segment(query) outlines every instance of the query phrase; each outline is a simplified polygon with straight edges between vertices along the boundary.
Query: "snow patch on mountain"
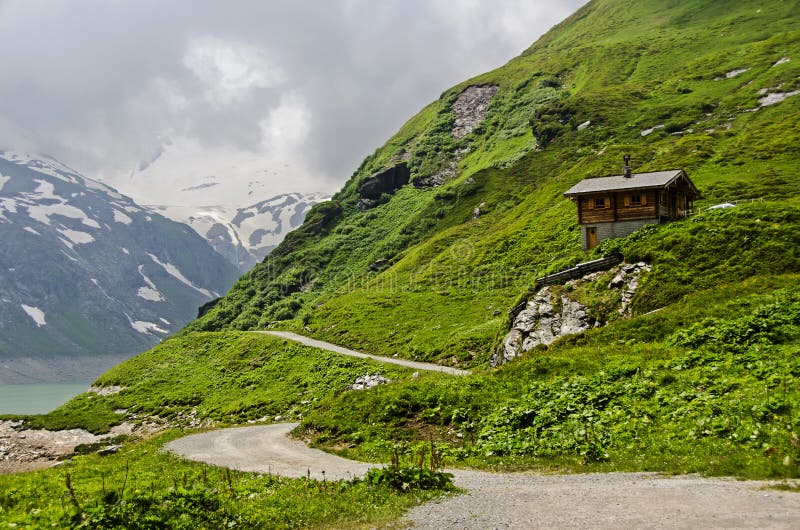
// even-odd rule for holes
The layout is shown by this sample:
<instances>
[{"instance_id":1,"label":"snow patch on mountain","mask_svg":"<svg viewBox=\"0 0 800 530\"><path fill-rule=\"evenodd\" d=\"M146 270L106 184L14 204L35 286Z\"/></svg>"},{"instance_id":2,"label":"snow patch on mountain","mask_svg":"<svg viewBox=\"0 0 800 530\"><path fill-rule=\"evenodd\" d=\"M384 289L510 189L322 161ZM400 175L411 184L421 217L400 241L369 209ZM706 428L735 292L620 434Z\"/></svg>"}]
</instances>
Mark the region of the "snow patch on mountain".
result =
<instances>
[{"instance_id":1,"label":"snow patch on mountain","mask_svg":"<svg viewBox=\"0 0 800 530\"><path fill-rule=\"evenodd\" d=\"M132 220L129 216L122 212L114 208L113 213L114 221L120 223L127 225L132 224Z\"/></svg>"},{"instance_id":2,"label":"snow patch on mountain","mask_svg":"<svg viewBox=\"0 0 800 530\"><path fill-rule=\"evenodd\" d=\"M196 208L183 206L149 206L152 210L172 219L187 224L207 240L216 251L225 257L241 271L245 272L264 259L267 254L280 243L288 233L301 225L306 215L313 205L330 198L326 195L317 193L313 194L290 193L275 196L243 208L237 208L222 206L213 206Z\"/></svg>"},{"instance_id":3,"label":"snow patch on mountain","mask_svg":"<svg viewBox=\"0 0 800 530\"><path fill-rule=\"evenodd\" d=\"M95 241L94 237L87 233L79 231L63 228L58 228L57 231L62 234L70 241L75 245L86 244L90 243Z\"/></svg>"},{"instance_id":4,"label":"snow patch on mountain","mask_svg":"<svg viewBox=\"0 0 800 530\"><path fill-rule=\"evenodd\" d=\"M50 226L52 225L51 217L60 216L78 220L87 226L98 229L101 227L95 220L90 218L83 210L65 203L53 204L38 204L25 201L20 201L20 205L26 208L30 218L40 223Z\"/></svg>"},{"instance_id":5,"label":"snow patch on mountain","mask_svg":"<svg viewBox=\"0 0 800 530\"><path fill-rule=\"evenodd\" d=\"M131 325L134 329L140 333L147 334L151 334L154 332L165 334L169 332L155 324L150 322L142 321L136 321L131 321Z\"/></svg>"},{"instance_id":6,"label":"snow patch on mountain","mask_svg":"<svg viewBox=\"0 0 800 530\"><path fill-rule=\"evenodd\" d=\"M197 286L184 276L182 272L175 266L168 262L161 262L158 257L152 254L147 254L155 263L159 265L170 275L182 283L209 298L214 298L219 296L219 294Z\"/></svg>"},{"instance_id":7,"label":"snow patch on mountain","mask_svg":"<svg viewBox=\"0 0 800 530\"><path fill-rule=\"evenodd\" d=\"M146 285L147 286L141 287L137 290L137 296L146 300L156 302L160 302L165 300L164 296L158 290L156 286L144 272L144 265L138 265L138 271Z\"/></svg>"},{"instance_id":8,"label":"snow patch on mountain","mask_svg":"<svg viewBox=\"0 0 800 530\"><path fill-rule=\"evenodd\" d=\"M25 304L21 304L21 307L26 314L33 320L37 327L41 327L46 325L45 314L40 308L34 306L30 306Z\"/></svg>"}]
</instances>

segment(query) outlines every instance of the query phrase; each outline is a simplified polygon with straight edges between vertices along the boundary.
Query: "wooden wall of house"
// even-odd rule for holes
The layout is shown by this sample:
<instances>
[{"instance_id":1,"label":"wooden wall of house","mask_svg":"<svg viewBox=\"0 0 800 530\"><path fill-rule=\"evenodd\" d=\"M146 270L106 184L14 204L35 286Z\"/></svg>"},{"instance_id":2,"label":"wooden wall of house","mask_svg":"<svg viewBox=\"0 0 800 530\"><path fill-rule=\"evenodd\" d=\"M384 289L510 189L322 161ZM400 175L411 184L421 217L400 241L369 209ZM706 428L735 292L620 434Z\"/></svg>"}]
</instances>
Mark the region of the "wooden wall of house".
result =
<instances>
[{"instance_id":1,"label":"wooden wall of house","mask_svg":"<svg viewBox=\"0 0 800 530\"><path fill-rule=\"evenodd\" d=\"M640 204L632 204L630 198L633 193L629 192L620 192L580 196L577 200L579 223L584 224L657 218L658 200L656 189L634 193L642 198ZM605 199L606 208L597 209L593 206L597 198Z\"/></svg>"},{"instance_id":2,"label":"wooden wall of house","mask_svg":"<svg viewBox=\"0 0 800 530\"><path fill-rule=\"evenodd\" d=\"M631 204L624 197L630 197L631 193L616 193L617 213L617 220L631 220L648 219L657 217L657 192L653 190L649 191L637 193L641 198L641 204L637 205Z\"/></svg>"}]
</instances>

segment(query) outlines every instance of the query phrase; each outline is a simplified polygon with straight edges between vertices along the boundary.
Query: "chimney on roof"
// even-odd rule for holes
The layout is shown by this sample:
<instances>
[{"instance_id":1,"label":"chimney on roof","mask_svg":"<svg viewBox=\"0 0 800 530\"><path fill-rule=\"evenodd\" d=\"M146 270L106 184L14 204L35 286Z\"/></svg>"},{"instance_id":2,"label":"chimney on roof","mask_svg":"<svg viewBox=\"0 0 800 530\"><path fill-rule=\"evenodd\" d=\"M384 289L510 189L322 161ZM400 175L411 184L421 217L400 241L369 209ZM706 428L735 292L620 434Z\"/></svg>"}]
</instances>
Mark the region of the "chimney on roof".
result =
<instances>
[{"instance_id":1,"label":"chimney on roof","mask_svg":"<svg viewBox=\"0 0 800 530\"><path fill-rule=\"evenodd\" d=\"M624 175L622 175L626 178L631 178L632 174L630 165L629 165L631 157L631 156L626 154L623 157L625 164L624 171Z\"/></svg>"}]
</instances>

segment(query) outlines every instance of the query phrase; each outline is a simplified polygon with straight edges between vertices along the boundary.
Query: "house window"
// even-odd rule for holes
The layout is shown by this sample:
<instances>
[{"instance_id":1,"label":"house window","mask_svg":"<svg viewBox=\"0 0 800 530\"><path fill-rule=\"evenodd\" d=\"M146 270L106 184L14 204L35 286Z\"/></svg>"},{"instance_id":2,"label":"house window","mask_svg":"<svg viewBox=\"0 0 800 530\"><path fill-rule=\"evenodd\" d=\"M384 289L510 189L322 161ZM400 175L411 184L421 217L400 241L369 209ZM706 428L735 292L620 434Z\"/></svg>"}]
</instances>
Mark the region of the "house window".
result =
<instances>
[{"instance_id":1,"label":"house window","mask_svg":"<svg viewBox=\"0 0 800 530\"><path fill-rule=\"evenodd\" d=\"M602 209L606 208L606 199L604 198L597 198L593 199L593 208L596 209Z\"/></svg>"},{"instance_id":2,"label":"house window","mask_svg":"<svg viewBox=\"0 0 800 530\"><path fill-rule=\"evenodd\" d=\"M638 194L632 194L630 197L630 202L631 206L640 206L642 203L642 196Z\"/></svg>"}]
</instances>

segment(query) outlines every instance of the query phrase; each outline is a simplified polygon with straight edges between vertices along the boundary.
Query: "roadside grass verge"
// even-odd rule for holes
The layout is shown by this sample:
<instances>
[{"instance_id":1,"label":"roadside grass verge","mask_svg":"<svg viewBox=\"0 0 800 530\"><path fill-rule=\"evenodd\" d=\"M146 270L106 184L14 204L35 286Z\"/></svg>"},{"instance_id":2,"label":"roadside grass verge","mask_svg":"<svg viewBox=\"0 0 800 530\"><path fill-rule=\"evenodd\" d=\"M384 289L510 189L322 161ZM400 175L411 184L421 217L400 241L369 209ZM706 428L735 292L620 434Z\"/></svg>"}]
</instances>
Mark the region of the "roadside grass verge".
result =
<instances>
[{"instance_id":1,"label":"roadside grass verge","mask_svg":"<svg viewBox=\"0 0 800 530\"><path fill-rule=\"evenodd\" d=\"M233 471L183 460L161 450L163 444L184 434L174 429L149 440L126 444L118 454L109 456L88 455L75 457L59 466L45 470L14 475L0 475L0 520L10 527L25 528L283 528L316 527L357 528L377 525L395 519L411 506L443 494L447 487L424 490L411 488L399 490L378 480L323 482Z\"/></svg>"}]
</instances>

